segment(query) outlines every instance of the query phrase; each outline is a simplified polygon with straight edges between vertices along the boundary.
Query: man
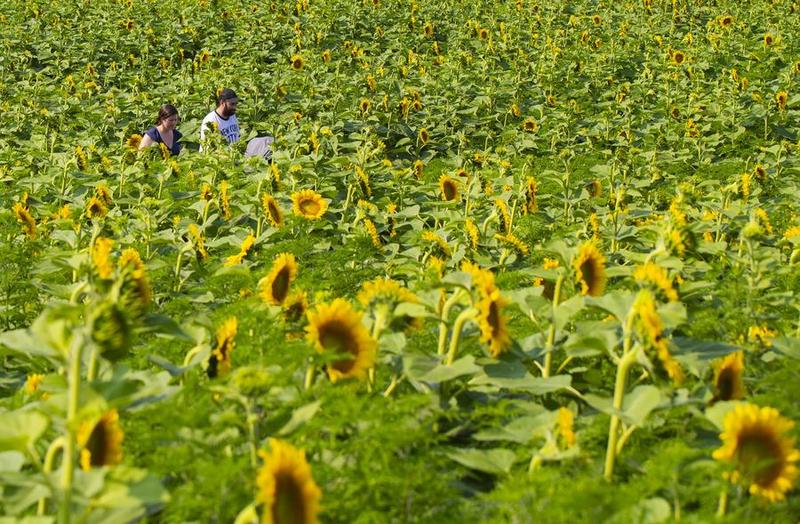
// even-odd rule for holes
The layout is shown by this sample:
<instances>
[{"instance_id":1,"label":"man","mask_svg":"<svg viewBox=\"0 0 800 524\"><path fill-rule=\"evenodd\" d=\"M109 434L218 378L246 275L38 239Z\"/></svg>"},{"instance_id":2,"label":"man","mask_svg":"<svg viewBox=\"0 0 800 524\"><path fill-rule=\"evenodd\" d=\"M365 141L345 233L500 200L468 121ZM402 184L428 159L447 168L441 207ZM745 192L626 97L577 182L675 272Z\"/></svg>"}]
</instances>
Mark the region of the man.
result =
<instances>
[{"instance_id":1,"label":"man","mask_svg":"<svg viewBox=\"0 0 800 524\"><path fill-rule=\"evenodd\" d=\"M217 100L217 107L204 118L201 124L200 134L201 144L205 142L206 132L213 129L215 123L219 132L227 141L230 144L236 143L240 138L240 130L237 119L235 115L238 103L238 97L233 90L227 88L220 90Z\"/></svg>"}]
</instances>

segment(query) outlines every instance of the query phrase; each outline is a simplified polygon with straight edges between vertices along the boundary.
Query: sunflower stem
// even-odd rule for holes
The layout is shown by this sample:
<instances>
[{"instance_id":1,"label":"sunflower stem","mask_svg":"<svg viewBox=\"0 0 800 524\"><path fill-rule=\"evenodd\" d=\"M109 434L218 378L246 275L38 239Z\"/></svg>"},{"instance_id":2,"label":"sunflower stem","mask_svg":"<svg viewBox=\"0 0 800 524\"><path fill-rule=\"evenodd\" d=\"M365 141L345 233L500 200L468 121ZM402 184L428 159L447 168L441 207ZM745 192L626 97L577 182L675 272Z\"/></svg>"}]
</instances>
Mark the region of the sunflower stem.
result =
<instances>
[{"instance_id":1,"label":"sunflower stem","mask_svg":"<svg viewBox=\"0 0 800 524\"><path fill-rule=\"evenodd\" d=\"M43 474L46 476L52 472L54 460L55 460L56 454L59 450L63 450L65 443L64 436L59 436L51 443L47 450L43 466ZM39 499L37 507L37 516L43 516L46 510L46 496Z\"/></svg>"},{"instance_id":2,"label":"sunflower stem","mask_svg":"<svg viewBox=\"0 0 800 524\"><path fill-rule=\"evenodd\" d=\"M304 389L309 390L313 384L314 380L315 371L315 367L313 364L309 364L309 366L307 369L304 381Z\"/></svg>"},{"instance_id":3,"label":"sunflower stem","mask_svg":"<svg viewBox=\"0 0 800 524\"><path fill-rule=\"evenodd\" d=\"M440 313L439 335L437 351L438 356L444 355L446 347L448 329L446 328L450 310L455 303L459 300L462 294L461 289L458 289L444 303Z\"/></svg>"},{"instance_id":4,"label":"sunflower stem","mask_svg":"<svg viewBox=\"0 0 800 524\"><path fill-rule=\"evenodd\" d=\"M728 503L728 488L727 483L722 490L720 494L716 516L720 519L726 515Z\"/></svg>"},{"instance_id":5,"label":"sunflower stem","mask_svg":"<svg viewBox=\"0 0 800 524\"><path fill-rule=\"evenodd\" d=\"M477 310L471 307L463 311L462 311L455 321L450 342L449 350L447 356L446 365L448 366L452 365L455 359L460 337L463 327L466 322L475 318Z\"/></svg>"},{"instance_id":6,"label":"sunflower stem","mask_svg":"<svg viewBox=\"0 0 800 524\"><path fill-rule=\"evenodd\" d=\"M549 378L552 365L552 353L554 345L556 333L556 311L560 298L561 289L564 277L561 273L557 279L554 290L552 305L552 309L551 324L549 330L545 348L546 351L544 359L544 365L542 371L542 378Z\"/></svg>"},{"instance_id":7,"label":"sunflower stem","mask_svg":"<svg viewBox=\"0 0 800 524\"><path fill-rule=\"evenodd\" d=\"M74 337L70 349L70 365L68 379L68 395L67 416L64 437L64 443L63 470L61 484L63 499L59 509L58 524L69 524L71 517L71 509L72 489L74 474L76 445L74 432L74 428L79 400L81 377L82 336Z\"/></svg>"},{"instance_id":8,"label":"sunflower stem","mask_svg":"<svg viewBox=\"0 0 800 524\"><path fill-rule=\"evenodd\" d=\"M636 351L632 350L632 336L633 322L635 318L635 313L632 309L628 314L624 328L623 354L617 366L617 370L613 401L613 406L615 413L620 411L622 407L628 372L635 361ZM613 478L613 470L616 457L619 453L618 446L620 418L615 414L613 414L610 421L608 442L604 470L604 477L607 481L611 482Z\"/></svg>"},{"instance_id":9,"label":"sunflower stem","mask_svg":"<svg viewBox=\"0 0 800 524\"><path fill-rule=\"evenodd\" d=\"M392 395L396 388L399 383L398 377L397 374L394 374L389 385L385 391L384 390L383 396L387 398Z\"/></svg>"},{"instance_id":10,"label":"sunflower stem","mask_svg":"<svg viewBox=\"0 0 800 524\"><path fill-rule=\"evenodd\" d=\"M385 305L377 308L375 312L375 316L372 333L372 338L377 342L384 327L388 316L388 311ZM374 365L368 372L368 383L370 390L374 387L376 378L376 369Z\"/></svg>"},{"instance_id":11,"label":"sunflower stem","mask_svg":"<svg viewBox=\"0 0 800 524\"><path fill-rule=\"evenodd\" d=\"M98 365L98 351L96 346L92 348L92 349L88 366L86 379L89 382L93 381L96 377Z\"/></svg>"}]
</instances>

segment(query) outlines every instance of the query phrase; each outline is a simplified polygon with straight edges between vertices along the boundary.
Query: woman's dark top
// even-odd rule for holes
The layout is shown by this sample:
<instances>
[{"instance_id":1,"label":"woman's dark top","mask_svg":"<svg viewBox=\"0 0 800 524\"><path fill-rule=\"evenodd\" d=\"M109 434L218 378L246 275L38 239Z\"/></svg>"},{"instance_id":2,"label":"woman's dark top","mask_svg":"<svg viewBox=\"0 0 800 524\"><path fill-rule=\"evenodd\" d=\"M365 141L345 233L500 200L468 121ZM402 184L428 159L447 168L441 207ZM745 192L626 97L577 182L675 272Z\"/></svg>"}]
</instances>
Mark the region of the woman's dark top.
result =
<instances>
[{"instance_id":1,"label":"woman's dark top","mask_svg":"<svg viewBox=\"0 0 800 524\"><path fill-rule=\"evenodd\" d=\"M182 146L179 142L182 137L182 135L177 129L173 129L173 143L170 149L170 155L179 155ZM157 127L154 126L145 132L148 137L156 143L165 143Z\"/></svg>"}]
</instances>

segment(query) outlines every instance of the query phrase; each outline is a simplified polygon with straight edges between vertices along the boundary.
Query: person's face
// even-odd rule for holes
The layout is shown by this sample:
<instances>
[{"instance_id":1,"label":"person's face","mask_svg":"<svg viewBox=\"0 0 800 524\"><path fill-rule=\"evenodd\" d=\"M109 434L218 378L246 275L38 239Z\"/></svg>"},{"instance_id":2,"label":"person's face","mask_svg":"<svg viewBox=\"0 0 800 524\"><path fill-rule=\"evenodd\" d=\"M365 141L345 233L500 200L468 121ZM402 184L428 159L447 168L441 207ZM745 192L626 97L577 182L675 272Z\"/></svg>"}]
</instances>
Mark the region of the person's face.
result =
<instances>
[{"instance_id":1,"label":"person's face","mask_svg":"<svg viewBox=\"0 0 800 524\"><path fill-rule=\"evenodd\" d=\"M223 111L226 116L235 115L239 101L238 98L233 98L222 101Z\"/></svg>"},{"instance_id":2,"label":"person's face","mask_svg":"<svg viewBox=\"0 0 800 524\"><path fill-rule=\"evenodd\" d=\"M175 129L176 126L179 120L179 115L175 114L163 120L162 123L164 127L165 130L170 130Z\"/></svg>"}]
</instances>

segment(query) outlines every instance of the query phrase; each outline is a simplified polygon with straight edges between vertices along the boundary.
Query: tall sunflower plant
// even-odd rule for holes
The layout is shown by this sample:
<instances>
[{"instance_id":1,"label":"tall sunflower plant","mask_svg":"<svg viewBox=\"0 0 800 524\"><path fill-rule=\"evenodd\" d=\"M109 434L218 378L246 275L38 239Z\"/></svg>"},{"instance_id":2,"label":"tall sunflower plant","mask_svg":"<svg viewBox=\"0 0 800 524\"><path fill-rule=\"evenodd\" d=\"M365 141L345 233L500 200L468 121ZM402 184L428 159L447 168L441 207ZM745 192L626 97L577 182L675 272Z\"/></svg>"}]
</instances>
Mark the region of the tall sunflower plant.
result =
<instances>
[{"instance_id":1,"label":"tall sunflower plant","mask_svg":"<svg viewBox=\"0 0 800 524\"><path fill-rule=\"evenodd\" d=\"M70 303L52 306L44 310L29 328L5 332L0 337L2 353L24 359L43 370L42 374L29 376L25 393L31 397L25 409L4 412L0 449L17 457L14 476L6 478L5 514L12 516L26 514L34 504L35 514L42 517L52 516L65 523L82 519L127 520L140 517L150 508L162 506L168 499L158 480L145 471L124 464L124 433L119 421L133 405L141 406L169 396L176 391L166 371L131 371L118 363L130 350L136 325L149 324L149 329L169 337L174 335L143 318L143 299L148 298L143 267L132 252L123 252L118 273L101 274L99 278L115 278L110 286L97 289L85 279ZM128 270L127 260L134 260Z\"/></svg>"}]
</instances>

